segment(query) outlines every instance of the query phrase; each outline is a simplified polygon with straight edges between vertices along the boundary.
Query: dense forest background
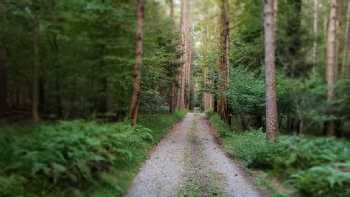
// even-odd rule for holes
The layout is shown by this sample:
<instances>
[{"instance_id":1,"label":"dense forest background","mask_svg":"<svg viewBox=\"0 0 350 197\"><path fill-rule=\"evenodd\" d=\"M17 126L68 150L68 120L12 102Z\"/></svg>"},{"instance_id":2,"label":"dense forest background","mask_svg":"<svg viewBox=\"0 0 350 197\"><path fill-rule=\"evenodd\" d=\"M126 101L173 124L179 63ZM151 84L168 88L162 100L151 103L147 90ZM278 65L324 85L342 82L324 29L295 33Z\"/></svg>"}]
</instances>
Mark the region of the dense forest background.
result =
<instances>
[{"instance_id":1,"label":"dense forest background","mask_svg":"<svg viewBox=\"0 0 350 197\"><path fill-rule=\"evenodd\" d=\"M218 138L222 139L225 151L243 161L246 167L261 169L279 180L290 182L299 192L308 196L348 196L350 181L349 143L350 131L350 0L344 0L117 0L0 0L0 196L122 196L150 151L167 133L168 129L183 118L188 110L206 112L209 120L217 128Z\"/></svg>"},{"instance_id":2,"label":"dense forest background","mask_svg":"<svg viewBox=\"0 0 350 197\"><path fill-rule=\"evenodd\" d=\"M33 100L37 100L39 116L43 119L76 118L86 118L102 116L108 114L116 120L122 119L127 115L129 100L131 92L132 68L135 61L134 54L134 42L136 14L135 10L136 2L132 1L70 1L9 1L1 1L1 89L2 115L6 111L30 118L33 105ZM154 1L148 1L146 11L143 74L141 111L160 111L166 103L169 92L167 88L172 81L177 64L178 58L177 46L178 34L174 27L172 20L166 13L166 7Z\"/></svg>"},{"instance_id":3,"label":"dense forest background","mask_svg":"<svg viewBox=\"0 0 350 197\"><path fill-rule=\"evenodd\" d=\"M132 67L134 63L134 37L136 30L135 1L33 1L6 1L1 2L1 107L2 115L16 119L29 118L37 114L35 119L66 119L99 117L120 120L127 116L132 85ZM285 131L304 133L325 133L324 125L331 120L336 122L337 136L345 136L349 127L349 15L348 2L344 0L339 1L337 32L337 82L335 86L337 96L331 102L327 101L326 70L326 45L330 6L328 1L295 1L281 0L279 4L276 57L278 73L278 98L280 126ZM250 0L245 2L237 1L229 3L230 9L230 81L227 92L230 114L235 124L244 130L250 127L264 127L264 74L263 70L264 58L263 3L258 0ZM145 16L144 65L142 69L142 77L141 112L166 111L171 105L175 86L179 87L178 71L183 61L181 49L179 2L166 2L148 1ZM218 63L220 56L220 26L219 17L220 9L217 3L209 1L193 2L193 9L190 17L195 25L190 28L194 39L190 43L193 63L191 83L187 82L186 93L187 107L208 105L208 93L211 109L216 109L214 97L220 95L217 88L220 81Z\"/></svg>"},{"instance_id":4,"label":"dense forest background","mask_svg":"<svg viewBox=\"0 0 350 197\"><path fill-rule=\"evenodd\" d=\"M337 26L336 84L333 85L337 95L333 101L327 101L327 89L326 72L327 58L326 53L330 6L330 2L319 0L314 1L288 0L279 0L278 13L276 62L277 70L277 87L280 127L282 131L322 135L326 134L325 124L329 121L333 120L337 122L336 136L349 135L349 63L349 1L338 1ZM227 93L233 124L240 129L245 130L251 127L258 128L264 126L265 108L265 87L264 58L264 28L262 24L263 16L263 2L258 0L230 2L230 39L230 80ZM209 80L215 82L216 77L218 53L217 44L220 37L220 31L217 24L215 5L212 1L204 1L200 10L210 14L203 16L197 27L196 32L206 32L197 37L204 43L199 49L200 53L197 64L205 66L209 69ZM215 94L215 86L211 85L202 86L204 90L209 89ZM203 81L207 80L207 70L203 70L204 76Z\"/></svg>"}]
</instances>

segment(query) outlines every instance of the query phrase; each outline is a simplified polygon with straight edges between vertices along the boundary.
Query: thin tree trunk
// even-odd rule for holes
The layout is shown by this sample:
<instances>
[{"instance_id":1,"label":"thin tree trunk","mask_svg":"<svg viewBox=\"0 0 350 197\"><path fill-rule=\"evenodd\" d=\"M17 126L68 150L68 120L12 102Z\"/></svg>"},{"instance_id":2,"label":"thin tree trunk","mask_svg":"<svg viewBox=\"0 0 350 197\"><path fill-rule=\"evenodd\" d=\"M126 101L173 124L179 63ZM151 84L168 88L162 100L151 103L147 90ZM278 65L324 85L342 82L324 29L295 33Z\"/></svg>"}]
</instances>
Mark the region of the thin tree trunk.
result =
<instances>
[{"instance_id":1,"label":"thin tree trunk","mask_svg":"<svg viewBox=\"0 0 350 197\"><path fill-rule=\"evenodd\" d=\"M8 110L7 96L7 52L4 41L5 39L0 35L0 83L0 115ZM5 3L0 3L0 22L5 26L1 27L2 29L6 28L7 24L6 15L6 8L4 4Z\"/></svg>"},{"instance_id":2,"label":"thin tree trunk","mask_svg":"<svg viewBox=\"0 0 350 197\"><path fill-rule=\"evenodd\" d=\"M275 58L276 42L277 16L277 0L264 0L264 16L265 38L265 59L266 91L266 121L267 137L271 142L275 142L277 138L278 132L278 120L276 88L275 72L276 72Z\"/></svg>"},{"instance_id":3,"label":"thin tree trunk","mask_svg":"<svg viewBox=\"0 0 350 197\"><path fill-rule=\"evenodd\" d=\"M38 18L37 16L34 20L35 25L34 23L33 40L33 45L34 57L33 55L34 61L33 67L32 92L32 116L33 122L38 122L40 121L39 108L39 96L40 98L39 91L40 71L39 43L40 41L40 23Z\"/></svg>"},{"instance_id":4,"label":"thin tree trunk","mask_svg":"<svg viewBox=\"0 0 350 197\"><path fill-rule=\"evenodd\" d=\"M7 56L6 49L2 46L0 46L0 115L8 110L7 95Z\"/></svg>"},{"instance_id":5,"label":"thin tree trunk","mask_svg":"<svg viewBox=\"0 0 350 197\"><path fill-rule=\"evenodd\" d=\"M170 13L169 14L171 18L174 18L174 0L167 0L169 1Z\"/></svg>"},{"instance_id":6,"label":"thin tree trunk","mask_svg":"<svg viewBox=\"0 0 350 197\"><path fill-rule=\"evenodd\" d=\"M223 119L227 121L228 119L228 107L227 98L225 94L228 85L229 65L229 4L228 0L221 0L221 6L220 4L221 12L221 41L220 46L221 44L219 71L219 92L218 111L220 115Z\"/></svg>"},{"instance_id":7,"label":"thin tree trunk","mask_svg":"<svg viewBox=\"0 0 350 197\"><path fill-rule=\"evenodd\" d=\"M189 109L190 107L191 86L191 74L192 54L192 41L191 34L192 30L191 13L191 5L190 0L186 0L185 3L185 22L185 49L185 74L185 80L184 78L185 86L185 108Z\"/></svg>"},{"instance_id":8,"label":"thin tree trunk","mask_svg":"<svg viewBox=\"0 0 350 197\"><path fill-rule=\"evenodd\" d=\"M140 101L141 85L141 68L142 64L143 48L144 34L143 30L144 26L144 11L145 1L143 0L137 0L137 21L136 42L136 62L133 69L133 90L131 99L130 110L130 115L133 127L134 126L136 126L137 122L139 106Z\"/></svg>"},{"instance_id":9,"label":"thin tree trunk","mask_svg":"<svg viewBox=\"0 0 350 197\"><path fill-rule=\"evenodd\" d=\"M313 46L313 69L314 73L316 71L316 67L318 62L317 55L318 46L319 22L319 0L314 0L314 5L313 28L314 37Z\"/></svg>"},{"instance_id":10,"label":"thin tree trunk","mask_svg":"<svg viewBox=\"0 0 350 197\"><path fill-rule=\"evenodd\" d=\"M175 112L177 104L177 87L178 75L175 80L174 78L171 84L170 99L170 112ZM174 4L174 0L168 0L169 2L170 12L169 14L173 21L174 27L175 28L176 28L175 25ZM177 75L179 74L175 74Z\"/></svg>"},{"instance_id":11,"label":"thin tree trunk","mask_svg":"<svg viewBox=\"0 0 350 197\"><path fill-rule=\"evenodd\" d=\"M326 72L327 90L327 100L331 103L335 98L335 93L336 73L337 66L336 62L337 46L336 47L337 39L336 35L337 33L337 15L338 1L336 0L331 0L331 7L330 14L328 31L327 44L327 61ZM327 134L333 136L335 135L335 125L334 121L330 121L327 128Z\"/></svg>"},{"instance_id":12,"label":"thin tree trunk","mask_svg":"<svg viewBox=\"0 0 350 197\"><path fill-rule=\"evenodd\" d=\"M176 81L173 81L171 87L171 101L170 112L175 112L176 110L177 96L177 92Z\"/></svg>"},{"instance_id":13,"label":"thin tree trunk","mask_svg":"<svg viewBox=\"0 0 350 197\"><path fill-rule=\"evenodd\" d=\"M206 92L204 92L204 108L205 112L207 112L213 110L213 94L209 91L208 90L211 86L212 85L212 81L209 78L209 49L208 44L210 40L209 31L208 25L205 30L205 38L203 39L204 49L204 56L206 59L206 65L204 65L203 72L203 76L204 86L206 90Z\"/></svg>"},{"instance_id":14,"label":"thin tree trunk","mask_svg":"<svg viewBox=\"0 0 350 197\"><path fill-rule=\"evenodd\" d=\"M346 24L345 35L345 40L344 44L345 46L344 50L342 68L341 73L344 79L345 78L349 78L350 76L350 63L349 59L350 49L350 1L348 1L347 10Z\"/></svg>"},{"instance_id":15,"label":"thin tree trunk","mask_svg":"<svg viewBox=\"0 0 350 197\"><path fill-rule=\"evenodd\" d=\"M60 70L61 66L59 56L58 58L59 52L59 47L57 37L57 35L55 34L52 41L52 49L54 50L55 54L55 63L56 67L55 82L55 93L56 107L56 111L57 115L59 118L63 117L63 110L62 103L63 103L62 99L61 84L60 85L61 75Z\"/></svg>"}]
</instances>

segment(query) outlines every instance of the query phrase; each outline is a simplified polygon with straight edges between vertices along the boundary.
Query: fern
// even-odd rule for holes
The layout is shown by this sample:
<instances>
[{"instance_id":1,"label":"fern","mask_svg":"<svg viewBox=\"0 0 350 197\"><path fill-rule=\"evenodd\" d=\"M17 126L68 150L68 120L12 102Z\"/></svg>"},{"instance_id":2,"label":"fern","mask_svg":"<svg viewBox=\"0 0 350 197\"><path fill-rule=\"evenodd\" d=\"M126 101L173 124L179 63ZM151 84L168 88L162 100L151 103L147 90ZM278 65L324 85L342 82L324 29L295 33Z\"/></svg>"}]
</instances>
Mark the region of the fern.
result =
<instances>
[{"instance_id":1,"label":"fern","mask_svg":"<svg viewBox=\"0 0 350 197\"><path fill-rule=\"evenodd\" d=\"M87 189L91 186L104 182L99 175L106 172L117 169L129 170L132 167L137 167L146 158L147 150L165 134L170 126L183 117L184 113L177 113L173 115L161 115L143 116L140 121L152 129L148 129L143 126L132 127L127 122L112 124L99 124L95 122L77 121L64 121L53 124L43 124L37 127L33 127L30 134L17 136L9 135L0 136L0 196L20 196L29 189L31 193L42 194L56 192L63 194L79 193ZM119 185L114 185L112 190L120 194L121 190ZM27 184L27 180L31 180L31 184ZM26 188L27 185L31 185L31 188ZM17 131L17 126L12 129ZM10 131L12 128L6 128Z\"/></svg>"}]
</instances>

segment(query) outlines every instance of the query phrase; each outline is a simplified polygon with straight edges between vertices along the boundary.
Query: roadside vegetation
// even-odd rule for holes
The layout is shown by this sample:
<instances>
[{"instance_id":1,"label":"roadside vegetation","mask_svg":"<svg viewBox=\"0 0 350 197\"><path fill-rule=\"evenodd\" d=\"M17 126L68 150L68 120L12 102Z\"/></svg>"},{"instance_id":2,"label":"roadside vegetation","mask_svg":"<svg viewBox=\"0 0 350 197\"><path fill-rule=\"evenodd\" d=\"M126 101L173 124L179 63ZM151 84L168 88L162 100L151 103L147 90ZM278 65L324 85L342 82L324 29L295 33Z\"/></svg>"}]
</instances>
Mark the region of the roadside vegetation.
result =
<instances>
[{"instance_id":1,"label":"roadside vegetation","mask_svg":"<svg viewBox=\"0 0 350 197\"><path fill-rule=\"evenodd\" d=\"M120 196L125 193L130 182L147 156L150 150L167 132L170 127L184 116L184 112L177 112L172 115L168 114L147 115L141 117L139 125L133 129L128 122L114 123L102 123L82 121L66 121L54 123L45 123L33 126L21 127L19 132L17 126L1 126L2 133L0 137L0 196L14 197L25 196L116 196ZM5 134L12 133L12 135Z\"/></svg>"},{"instance_id":2,"label":"roadside vegetation","mask_svg":"<svg viewBox=\"0 0 350 197\"><path fill-rule=\"evenodd\" d=\"M272 177L276 177L293 186L298 192L307 196L350 196L350 155L349 151L350 127L350 0L146 0L0 0L0 196L109 196L122 195L152 146L159 141L169 128L185 114L179 111L191 110L214 111L219 115L210 115L212 123L217 127L227 152L244 163L248 168L262 170Z\"/></svg>"},{"instance_id":3,"label":"roadside vegetation","mask_svg":"<svg viewBox=\"0 0 350 197\"><path fill-rule=\"evenodd\" d=\"M247 168L257 170L262 170L272 177L276 177L296 189L301 195L308 196L350 196L350 142L333 138L319 137L293 136L284 135L280 137L277 143L269 143L266 139L265 135L259 130L255 130L243 132L234 132L220 119L218 115L211 113L209 117L211 123L216 128L225 149L232 157L241 161Z\"/></svg>"}]
</instances>

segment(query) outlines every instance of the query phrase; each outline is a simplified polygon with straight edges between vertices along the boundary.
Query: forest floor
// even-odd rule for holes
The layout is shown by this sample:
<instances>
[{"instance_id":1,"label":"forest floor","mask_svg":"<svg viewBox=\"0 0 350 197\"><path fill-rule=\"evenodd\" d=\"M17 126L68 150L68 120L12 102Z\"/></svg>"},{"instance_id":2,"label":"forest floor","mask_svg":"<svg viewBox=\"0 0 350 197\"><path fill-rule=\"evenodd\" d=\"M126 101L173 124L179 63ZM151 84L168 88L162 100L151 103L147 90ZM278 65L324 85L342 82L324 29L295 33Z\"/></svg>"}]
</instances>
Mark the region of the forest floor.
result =
<instances>
[{"instance_id":1,"label":"forest floor","mask_svg":"<svg viewBox=\"0 0 350 197\"><path fill-rule=\"evenodd\" d=\"M172 130L167 137L165 137L155 149L148 160L142 168L131 186L127 195L129 197L163 197L202 196L200 197L221 196L250 197L265 196L260 190L255 187L249 177L247 177L240 167L227 157L216 142L213 131L204 115L200 114L189 113L182 122L178 123Z\"/></svg>"}]
</instances>

